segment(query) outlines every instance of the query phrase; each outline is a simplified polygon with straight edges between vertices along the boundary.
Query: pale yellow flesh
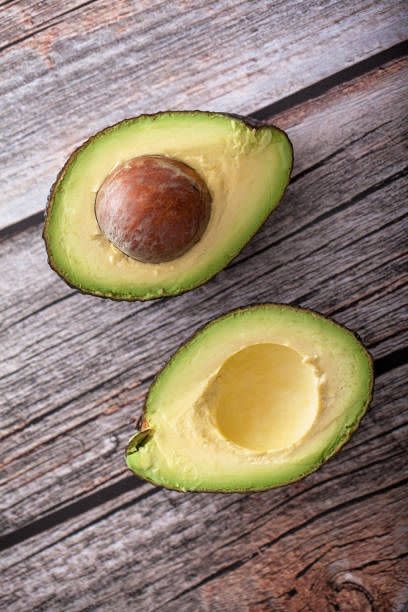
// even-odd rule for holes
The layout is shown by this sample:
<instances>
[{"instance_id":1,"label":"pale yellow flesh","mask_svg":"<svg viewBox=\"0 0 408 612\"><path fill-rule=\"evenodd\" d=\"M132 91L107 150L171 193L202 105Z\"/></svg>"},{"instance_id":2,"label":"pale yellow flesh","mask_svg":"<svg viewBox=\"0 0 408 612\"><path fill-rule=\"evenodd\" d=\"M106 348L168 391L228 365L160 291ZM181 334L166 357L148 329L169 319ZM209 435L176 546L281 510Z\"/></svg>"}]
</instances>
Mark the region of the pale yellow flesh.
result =
<instances>
[{"instance_id":1,"label":"pale yellow flesh","mask_svg":"<svg viewBox=\"0 0 408 612\"><path fill-rule=\"evenodd\" d=\"M292 153L286 135L270 127L252 129L240 121L220 115L193 112L194 118L182 113L169 113L153 118L147 116L119 124L97 136L80 150L68 167L56 188L46 224L45 235L52 264L69 282L83 289L102 294L123 297L152 297L174 293L190 288L212 276L236 254L259 226L282 195L288 179L292 162ZM206 231L198 243L176 260L159 264L143 263L129 257L113 246L101 232L96 219L94 208L96 194L107 176L119 165L135 157L158 154L177 159L192 167L205 181L212 197L211 217Z\"/></svg>"},{"instance_id":2,"label":"pale yellow flesh","mask_svg":"<svg viewBox=\"0 0 408 612\"><path fill-rule=\"evenodd\" d=\"M153 385L148 398L145 415L152 432L147 442L136 452L127 457L128 466L138 474L166 486L191 490L253 490L267 488L297 479L316 467L345 441L363 413L370 398L372 381L371 361L365 349L352 333L322 317L310 312L279 305L265 305L234 312L210 324L178 352Z\"/></svg>"},{"instance_id":3,"label":"pale yellow flesh","mask_svg":"<svg viewBox=\"0 0 408 612\"><path fill-rule=\"evenodd\" d=\"M317 415L320 401L319 394L319 377L315 369L310 363L306 363L298 353L288 347L275 344L258 344L247 347L226 360L206 392L206 398L210 411L214 414L216 426L225 438L242 447L263 452L288 448L300 440L310 429Z\"/></svg>"}]
</instances>

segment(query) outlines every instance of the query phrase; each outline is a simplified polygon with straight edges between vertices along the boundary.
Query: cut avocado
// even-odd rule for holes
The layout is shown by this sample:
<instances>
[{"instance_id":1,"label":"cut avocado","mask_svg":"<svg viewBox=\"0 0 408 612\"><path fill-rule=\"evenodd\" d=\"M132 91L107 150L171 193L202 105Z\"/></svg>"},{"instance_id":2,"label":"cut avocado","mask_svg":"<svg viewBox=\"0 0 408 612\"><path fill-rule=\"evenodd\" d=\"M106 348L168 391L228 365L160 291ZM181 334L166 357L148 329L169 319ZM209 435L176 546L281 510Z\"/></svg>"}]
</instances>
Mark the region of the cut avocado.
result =
<instances>
[{"instance_id":1,"label":"cut avocado","mask_svg":"<svg viewBox=\"0 0 408 612\"><path fill-rule=\"evenodd\" d=\"M265 304L233 311L210 323L178 350L153 383L148 394L139 430L130 440L126 455L127 465L135 474L158 485L183 491L214 491L233 492L262 490L296 481L316 469L343 445L358 425L371 399L373 380L372 358L352 331L312 311L284 305Z\"/></svg>"},{"instance_id":2,"label":"cut avocado","mask_svg":"<svg viewBox=\"0 0 408 612\"><path fill-rule=\"evenodd\" d=\"M292 146L286 134L277 128L230 115L197 111L182 111L145 115L123 121L96 134L71 155L58 177L50 195L44 233L50 266L70 284L84 292L117 299L142 300L178 294L202 284L223 268L244 246L279 202L289 181L293 159ZM132 170L139 173L135 180L141 184L139 157L149 164L166 162L174 176L183 172L186 185L201 193L184 224L185 239L176 231L179 225L164 225L153 239L160 241L158 248L145 251L143 239L133 248L129 236L116 238L118 233L109 216L116 203L108 200L123 191L114 190L121 174L123 182ZM165 243L172 239L176 241L181 237L181 242L172 249ZM160 200L150 193L150 213L152 197L159 207ZM174 210L169 210L167 221L174 219ZM143 220L134 231L143 233ZM106 201L112 208L106 212ZM163 262L158 260L163 252Z\"/></svg>"}]
</instances>

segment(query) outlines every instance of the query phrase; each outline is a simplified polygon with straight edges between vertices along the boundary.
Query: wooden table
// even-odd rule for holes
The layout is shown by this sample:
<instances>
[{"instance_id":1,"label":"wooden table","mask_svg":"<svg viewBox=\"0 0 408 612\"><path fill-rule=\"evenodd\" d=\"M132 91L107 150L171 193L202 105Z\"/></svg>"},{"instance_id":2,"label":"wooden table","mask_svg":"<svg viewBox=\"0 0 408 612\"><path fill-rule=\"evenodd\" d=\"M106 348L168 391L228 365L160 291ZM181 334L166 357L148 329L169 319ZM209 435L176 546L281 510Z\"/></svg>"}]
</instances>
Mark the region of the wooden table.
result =
<instances>
[{"instance_id":1,"label":"wooden table","mask_svg":"<svg viewBox=\"0 0 408 612\"><path fill-rule=\"evenodd\" d=\"M403 43L408 17L403 1L193 1L5 0L0 1L0 146L1 426L1 610L284 611L402 611L408 606L406 429L407 411L407 180L407 62ZM41 234L46 193L69 151L99 128L126 117L167 108L196 108L243 113L286 128L294 144L296 161L292 181L282 204L236 260L205 286L179 297L147 303L115 303L83 295L68 287L47 266ZM374 401L359 430L339 455L311 476L292 486L253 495L180 494L156 488L133 477L124 466L123 453L153 376L180 343L206 321L236 306L265 301L280 301L314 308L357 330L375 358L376 379Z\"/></svg>"}]
</instances>

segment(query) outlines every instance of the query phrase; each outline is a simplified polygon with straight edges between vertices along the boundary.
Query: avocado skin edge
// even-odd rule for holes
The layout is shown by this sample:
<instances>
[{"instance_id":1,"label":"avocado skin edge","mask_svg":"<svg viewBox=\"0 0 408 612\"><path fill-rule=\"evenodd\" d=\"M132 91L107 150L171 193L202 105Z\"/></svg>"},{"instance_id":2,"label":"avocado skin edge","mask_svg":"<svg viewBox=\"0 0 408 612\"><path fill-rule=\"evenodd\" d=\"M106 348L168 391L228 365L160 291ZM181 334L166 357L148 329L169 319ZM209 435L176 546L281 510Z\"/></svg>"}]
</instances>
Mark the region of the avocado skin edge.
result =
<instances>
[{"instance_id":1,"label":"avocado skin edge","mask_svg":"<svg viewBox=\"0 0 408 612\"><path fill-rule=\"evenodd\" d=\"M152 114L146 113L132 117L126 118L99 131L91 136L72 152L58 174L51 188L44 213L44 224L42 234L47 254L47 262L51 269L69 286L85 295L91 295L105 299L117 301L149 301L180 295L203 285L225 268L245 247L253 237L261 228L270 216L276 209L282 200L290 181L294 162L294 155L293 144L285 131L271 124L237 114L196 110L182 111L160 111ZM279 201L262 221L259 226L248 238L244 245L231 256L222 269L215 273L205 277L200 282L181 289L176 293L164 293L151 297L126 297L111 295L101 292L83 289L71 283L58 268L55 264L49 250L47 241L48 225L48 218L52 208L55 193L68 168L78 155L94 138L123 123L146 117L154 119L162 115L170 114L197 114L213 116L219 115L238 120L253 129L260 129L264 127L272 128L284 134L291 149L291 165L284 190Z\"/></svg>"},{"instance_id":2,"label":"avocado skin edge","mask_svg":"<svg viewBox=\"0 0 408 612\"><path fill-rule=\"evenodd\" d=\"M131 439L138 431L142 432L149 428L148 422L145 412L149 395L151 390L164 369L170 364L179 352L206 328L219 320L245 311L264 307L275 306L302 312L306 311L316 317L327 320L347 333L352 335L362 346L368 358L370 373L370 382L368 395L366 403L359 416L354 422L352 427L343 431L328 449L328 451L314 467L297 477L284 483L263 488L233 489L217 489L216 491L209 489L185 490L180 488L159 484L148 478L140 476L134 472L127 466L134 476L150 483L154 486L183 493L221 493L225 494L238 493L257 493L290 485L303 479L317 470L337 453L349 440L353 433L357 430L373 399L374 385L374 358L362 341L358 333L352 330L345 325L339 323L332 318L321 314L310 308L272 302L265 303L254 303L228 311L222 315L214 317L197 329L175 352L165 363L155 376L147 392L141 414L136 424L136 430ZM127 447L125 453L125 464L127 455Z\"/></svg>"}]
</instances>

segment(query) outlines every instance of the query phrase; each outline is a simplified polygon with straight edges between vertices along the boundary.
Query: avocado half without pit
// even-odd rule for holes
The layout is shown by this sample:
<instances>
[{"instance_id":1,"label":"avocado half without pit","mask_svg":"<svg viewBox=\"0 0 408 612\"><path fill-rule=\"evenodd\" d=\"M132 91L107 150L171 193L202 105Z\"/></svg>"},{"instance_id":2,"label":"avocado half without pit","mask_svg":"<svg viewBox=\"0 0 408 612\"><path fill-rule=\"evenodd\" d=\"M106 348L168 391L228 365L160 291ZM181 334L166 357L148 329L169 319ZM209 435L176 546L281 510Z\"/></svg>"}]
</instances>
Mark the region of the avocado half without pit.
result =
<instances>
[{"instance_id":1,"label":"avocado half without pit","mask_svg":"<svg viewBox=\"0 0 408 612\"><path fill-rule=\"evenodd\" d=\"M44 235L50 266L66 281L84 292L117 299L140 300L178 294L202 284L223 268L244 246L279 202L289 181L293 160L292 146L286 134L275 127L224 114L195 111L181 111L146 115L123 121L96 134L72 154L57 178L50 194L44 230Z\"/></svg>"},{"instance_id":2,"label":"avocado half without pit","mask_svg":"<svg viewBox=\"0 0 408 612\"><path fill-rule=\"evenodd\" d=\"M296 481L316 469L343 445L358 425L371 399L373 380L372 359L355 334L331 320L311 311L284 305L264 304L233 311L208 324L174 354L150 388L139 428L128 444L126 455L127 465L135 474L158 485L184 491L215 491L231 492L263 490Z\"/></svg>"}]
</instances>

